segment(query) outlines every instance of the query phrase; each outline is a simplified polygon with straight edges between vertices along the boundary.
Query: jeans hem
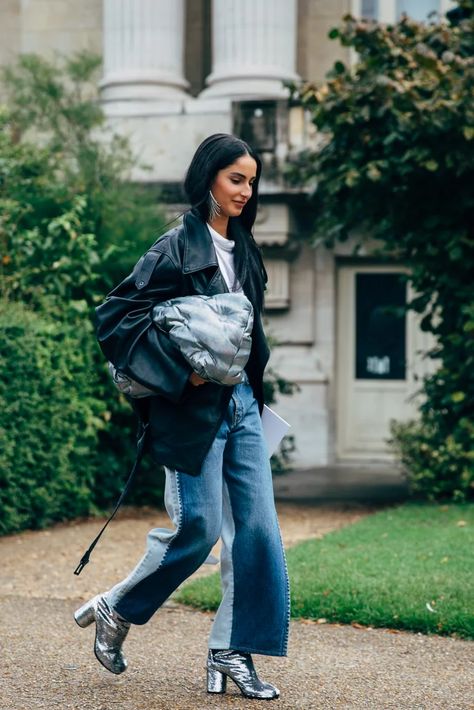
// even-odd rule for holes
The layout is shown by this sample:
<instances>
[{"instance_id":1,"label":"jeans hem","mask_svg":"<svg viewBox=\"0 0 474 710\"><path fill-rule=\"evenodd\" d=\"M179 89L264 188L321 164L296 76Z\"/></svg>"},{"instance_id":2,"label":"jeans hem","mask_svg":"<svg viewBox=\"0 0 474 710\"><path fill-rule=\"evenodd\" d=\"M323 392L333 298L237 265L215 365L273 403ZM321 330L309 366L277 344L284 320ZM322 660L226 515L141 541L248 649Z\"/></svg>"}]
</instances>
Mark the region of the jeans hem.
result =
<instances>
[{"instance_id":1,"label":"jeans hem","mask_svg":"<svg viewBox=\"0 0 474 710\"><path fill-rule=\"evenodd\" d=\"M231 650L238 651L244 653L252 653L260 655L264 655L276 657L288 657L287 649L280 651L262 650L262 649L249 646L245 646L239 645L230 647L228 646L220 648L214 645L215 646L208 646L214 650Z\"/></svg>"}]
</instances>

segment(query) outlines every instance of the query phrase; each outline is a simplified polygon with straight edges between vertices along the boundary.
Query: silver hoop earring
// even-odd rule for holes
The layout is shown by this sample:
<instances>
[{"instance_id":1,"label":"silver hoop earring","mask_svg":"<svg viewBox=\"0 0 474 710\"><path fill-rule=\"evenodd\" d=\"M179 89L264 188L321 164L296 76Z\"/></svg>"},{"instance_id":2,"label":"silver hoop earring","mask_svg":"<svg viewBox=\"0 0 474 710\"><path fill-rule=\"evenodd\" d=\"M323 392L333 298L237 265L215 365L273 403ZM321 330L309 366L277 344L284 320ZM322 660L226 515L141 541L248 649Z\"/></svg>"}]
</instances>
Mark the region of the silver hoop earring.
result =
<instances>
[{"instance_id":1,"label":"silver hoop earring","mask_svg":"<svg viewBox=\"0 0 474 710\"><path fill-rule=\"evenodd\" d=\"M211 222L221 215L221 208L219 204L213 195L211 189L209 192L208 204L209 212L208 220Z\"/></svg>"}]
</instances>

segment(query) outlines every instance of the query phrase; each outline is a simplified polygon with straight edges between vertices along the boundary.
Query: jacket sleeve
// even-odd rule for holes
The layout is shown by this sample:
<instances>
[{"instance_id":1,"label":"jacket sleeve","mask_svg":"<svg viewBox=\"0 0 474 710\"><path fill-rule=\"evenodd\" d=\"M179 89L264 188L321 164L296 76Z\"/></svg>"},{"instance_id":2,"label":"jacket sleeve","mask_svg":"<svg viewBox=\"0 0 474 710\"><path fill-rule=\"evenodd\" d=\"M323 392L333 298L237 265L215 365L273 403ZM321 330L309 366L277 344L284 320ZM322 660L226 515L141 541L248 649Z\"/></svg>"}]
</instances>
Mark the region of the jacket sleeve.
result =
<instances>
[{"instance_id":1,"label":"jacket sleeve","mask_svg":"<svg viewBox=\"0 0 474 710\"><path fill-rule=\"evenodd\" d=\"M174 402L178 402L185 388L192 370L179 351L172 343L167 333L159 331L153 323L152 310L156 304L168 299L183 295L183 277L180 269L167 253L152 248L139 261L130 275L109 294L103 304L96 308L96 331L99 344L105 356L116 368L160 395Z\"/></svg>"}]
</instances>

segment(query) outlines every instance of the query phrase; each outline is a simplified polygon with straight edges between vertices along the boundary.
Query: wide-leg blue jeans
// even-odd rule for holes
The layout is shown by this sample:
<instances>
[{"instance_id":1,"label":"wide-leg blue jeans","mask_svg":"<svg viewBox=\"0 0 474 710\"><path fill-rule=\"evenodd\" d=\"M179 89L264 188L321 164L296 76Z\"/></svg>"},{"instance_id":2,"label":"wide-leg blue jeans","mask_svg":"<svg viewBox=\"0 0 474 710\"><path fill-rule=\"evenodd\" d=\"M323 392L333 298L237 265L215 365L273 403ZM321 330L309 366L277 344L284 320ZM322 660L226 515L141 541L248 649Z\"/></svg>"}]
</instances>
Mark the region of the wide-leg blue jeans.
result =
<instances>
[{"instance_id":1,"label":"wide-leg blue jeans","mask_svg":"<svg viewBox=\"0 0 474 710\"><path fill-rule=\"evenodd\" d=\"M257 403L249 383L235 385L226 415L197 477L178 471L166 469L165 504L175 530L156 528L149 531L145 555L129 576L106 593L109 603L125 619L136 624L144 624L181 583L205 561L218 538L222 537L221 574L223 597L213 623L209 639L209 647L215 649L230 649L276 656L286 655L289 623L289 586L285 555L275 509L270 466Z\"/></svg>"}]
</instances>

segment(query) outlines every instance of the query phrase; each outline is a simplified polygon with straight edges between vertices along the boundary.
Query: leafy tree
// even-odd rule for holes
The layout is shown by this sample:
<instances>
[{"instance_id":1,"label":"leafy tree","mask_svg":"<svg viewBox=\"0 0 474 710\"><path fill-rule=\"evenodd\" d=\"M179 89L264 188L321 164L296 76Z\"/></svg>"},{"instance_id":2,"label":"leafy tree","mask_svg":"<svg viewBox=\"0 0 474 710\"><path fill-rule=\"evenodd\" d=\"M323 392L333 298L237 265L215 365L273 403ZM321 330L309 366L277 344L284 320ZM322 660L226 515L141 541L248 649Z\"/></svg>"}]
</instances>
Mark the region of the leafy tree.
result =
<instances>
[{"instance_id":1,"label":"leafy tree","mask_svg":"<svg viewBox=\"0 0 474 710\"><path fill-rule=\"evenodd\" d=\"M413 490L431 497L466 498L474 493L474 312L473 282L474 264L474 104L474 0L461 0L447 22L418 23L405 16L397 23L389 26L345 16L341 27L332 29L328 36L357 51L358 59L352 68L337 60L321 86L307 85L294 88L295 97L303 103L319 133L319 146L300 155L292 168L292 178L311 182L315 188L310 198L315 218L315 243L332 244L360 232L380 241L375 254L407 265L416 297L407 306L422 315L421 327L434 335L435 346L426 356L439 360L442 366L423 382L424 400L419 421L393 425L393 442L409 471Z\"/></svg>"},{"instance_id":2,"label":"leafy tree","mask_svg":"<svg viewBox=\"0 0 474 710\"><path fill-rule=\"evenodd\" d=\"M0 245L2 258L0 277L0 290L2 298L9 301L21 300L35 310L47 309L57 316L68 312L70 308L81 312L93 298L97 280L96 267L99 261L96 238L91 229L92 225L86 216L87 198L85 194L64 194L62 179L58 174L55 156L47 149L14 140L10 118L4 111L0 116Z\"/></svg>"},{"instance_id":3,"label":"leafy tree","mask_svg":"<svg viewBox=\"0 0 474 710\"><path fill-rule=\"evenodd\" d=\"M48 174L57 178L54 182L54 194L27 196L28 209L37 227L38 216L47 220L56 214L56 206L70 203L78 194L84 195L83 216L96 240L100 257L99 286L102 293L106 292L124 276L153 240L153 233L161 232L165 219L158 202L159 194L148 186L131 181L131 172L137 165L127 139L110 131L99 103L97 89L100 58L88 52L80 52L70 57L53 62L35 55L22 55L16 64L6 68L3 73L3 81L8 99L9 123L13 137L18 141L40 142L48 165Z\"/></svg>"}]
</instances>

